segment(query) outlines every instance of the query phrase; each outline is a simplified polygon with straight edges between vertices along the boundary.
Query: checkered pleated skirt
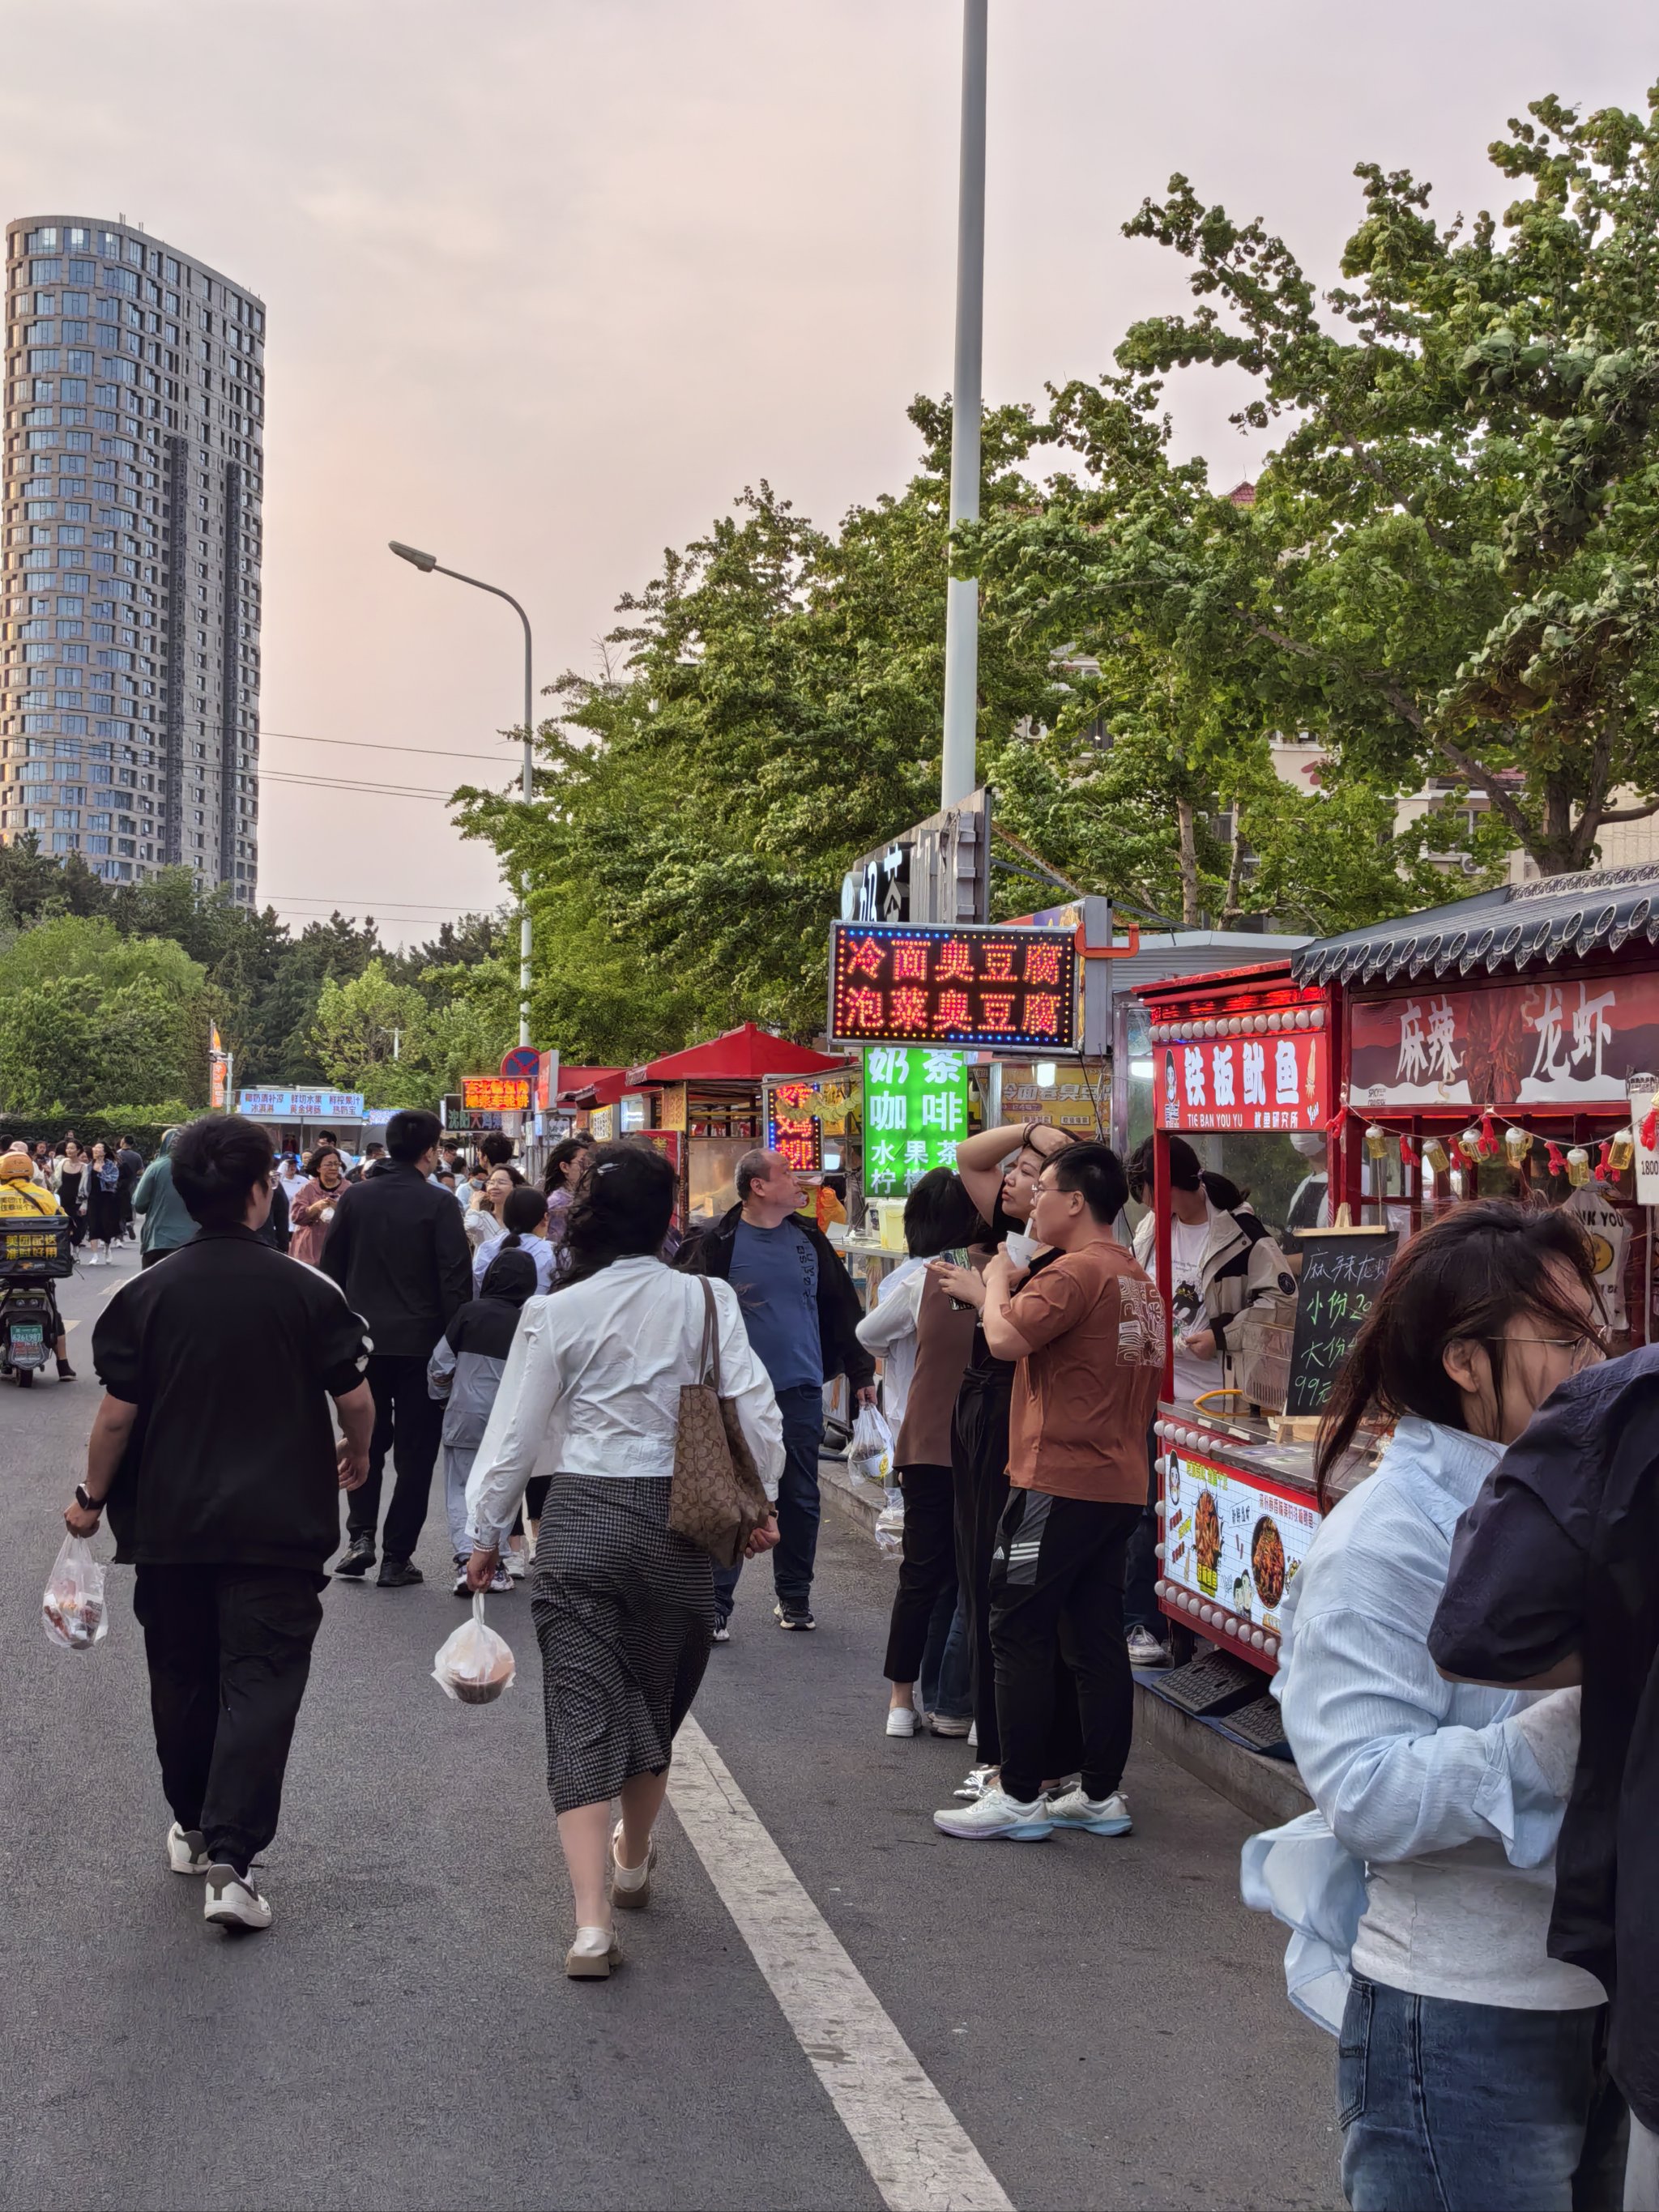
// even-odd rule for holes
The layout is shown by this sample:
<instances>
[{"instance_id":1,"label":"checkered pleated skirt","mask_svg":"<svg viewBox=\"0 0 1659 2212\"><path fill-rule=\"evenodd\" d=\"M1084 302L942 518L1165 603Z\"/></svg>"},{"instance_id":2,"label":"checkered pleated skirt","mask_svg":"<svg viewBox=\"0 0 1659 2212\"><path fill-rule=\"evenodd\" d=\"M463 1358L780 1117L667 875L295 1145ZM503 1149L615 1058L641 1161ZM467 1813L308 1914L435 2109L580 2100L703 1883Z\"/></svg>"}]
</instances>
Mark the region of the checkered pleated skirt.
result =
<instances>
[{"instance_id":1,"label":"checkered pleated skirt","mask_svg":"<svg viewBox=\"0 0 1659 2212\"><path fill-rule=\"evenodd\" d=\"M561 1473L553 1478L540 1522L532 1589L532 1618L543 1658L549 1787L556 1813L612 1798L629 1778L667 1766L673 1738L692 1703L708 1660L715 1616L711 1559L668 1528L669 1479L605 1479Z\"/></svg>"}]
</instances>

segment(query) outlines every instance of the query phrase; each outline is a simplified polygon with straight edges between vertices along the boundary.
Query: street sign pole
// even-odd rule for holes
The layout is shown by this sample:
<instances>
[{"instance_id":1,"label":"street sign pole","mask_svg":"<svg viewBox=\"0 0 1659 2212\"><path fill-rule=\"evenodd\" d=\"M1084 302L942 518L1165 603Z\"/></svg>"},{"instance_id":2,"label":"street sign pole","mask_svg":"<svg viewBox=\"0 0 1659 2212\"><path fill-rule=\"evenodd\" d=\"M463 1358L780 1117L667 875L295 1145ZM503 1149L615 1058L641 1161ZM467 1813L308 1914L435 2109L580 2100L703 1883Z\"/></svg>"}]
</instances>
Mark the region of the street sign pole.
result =
<instances>
[{"instance_id":1,"label":"street sign pole","mask_svg":"<svg viewBox=\"0 0 1659 2212\"><path fill-rule=\"evenodd\" d=\"M988 0L964 0L959 177L957 263L950 501L950 526L978 520L980 502L988 34ZM948 809L963 801L975 787L978 635L977 580L951 578L947 584L945 676L940 807Z\"/></svg>"}]
</instances>

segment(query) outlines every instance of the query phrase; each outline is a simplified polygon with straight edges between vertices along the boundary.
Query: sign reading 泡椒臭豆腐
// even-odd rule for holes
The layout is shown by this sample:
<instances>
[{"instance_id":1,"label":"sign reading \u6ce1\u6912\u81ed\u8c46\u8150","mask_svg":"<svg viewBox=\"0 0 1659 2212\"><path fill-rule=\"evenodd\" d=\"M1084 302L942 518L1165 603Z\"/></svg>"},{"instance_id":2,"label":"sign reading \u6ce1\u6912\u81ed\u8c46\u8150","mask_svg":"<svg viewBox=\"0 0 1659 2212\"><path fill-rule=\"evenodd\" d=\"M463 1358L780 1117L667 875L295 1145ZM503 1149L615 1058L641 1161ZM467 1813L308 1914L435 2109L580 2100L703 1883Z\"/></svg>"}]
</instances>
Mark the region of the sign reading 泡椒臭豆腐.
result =
<instances>
[{"instance_id":1,"label":"sign reading \u6ce1\u6912\u81ed\u8c46\u8150","mask_svg":"<svg viewBox=\"0 0 1659 2212\"><path fill-rule=\"evenodd\" d=\"M1007 1048L1046 1055L1077 1050L1075 933L1024 927L937 927L836 923L831 932L830 1031L831 1043L890 1042Z\"/></svg>"},{"instance_id":2,"label":"sign reading \u6ce1\u6912\u81ed\u8c46\u8150","mask_svg":"<svg viewBox=\"0 0 1659 2212\"><path fill-rule=\"evenodd\" d=\"M924 1174L937 1167L955 1168L957 1145L968 1133L968 1079L965 1053L936 1047L892 1045L871 1048L865 1054L864 1111L864 1182L870 1196L895 1196L909 1191Z\"/></svg>"}]
</instances>

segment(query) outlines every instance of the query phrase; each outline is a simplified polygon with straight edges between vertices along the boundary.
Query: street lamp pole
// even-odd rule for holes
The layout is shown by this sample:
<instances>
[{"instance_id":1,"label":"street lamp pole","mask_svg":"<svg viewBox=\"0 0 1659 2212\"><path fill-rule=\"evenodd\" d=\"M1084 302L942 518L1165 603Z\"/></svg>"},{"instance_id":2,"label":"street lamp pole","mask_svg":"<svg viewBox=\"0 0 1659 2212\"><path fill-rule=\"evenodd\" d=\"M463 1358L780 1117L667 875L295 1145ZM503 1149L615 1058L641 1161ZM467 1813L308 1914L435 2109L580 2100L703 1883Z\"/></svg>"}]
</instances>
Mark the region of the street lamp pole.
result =
<instances>
[{"instance_id":1,"label":"street lamp pole","mask_svg":"<svg viewBox=\"0 0 1659 2212\"><path fill-rule=\"evenodd\" d=\"M396 541L389 541L391 551L425 573L439 573L504 599L518 614L523 627L525 655L524 673L525 706L521 774L521 793L526 807L532 802L534 703L532 630L527 615L520 603L503 589L439 564L434 556ZM532 935L529 872L526 868L520 874L521 904L519 1025L519 1042L522 1047L531 1044L530 1010Z\"/></svg>"},{"instance_id":2,"label":"street lamp pole","mask_svg":"<svg viewBox=\"0 0 1659 2212\"><path fill-rule=\"evenodd\" d=\"M958 238L950 508L950 526L978 520L980 501L988 0L964 0L958 210ZM976 580L952 578L947 583L945 702L940 805L947 809L964 799L975 787L978 652L978 588Z\"/></svg>"}]
</instances>

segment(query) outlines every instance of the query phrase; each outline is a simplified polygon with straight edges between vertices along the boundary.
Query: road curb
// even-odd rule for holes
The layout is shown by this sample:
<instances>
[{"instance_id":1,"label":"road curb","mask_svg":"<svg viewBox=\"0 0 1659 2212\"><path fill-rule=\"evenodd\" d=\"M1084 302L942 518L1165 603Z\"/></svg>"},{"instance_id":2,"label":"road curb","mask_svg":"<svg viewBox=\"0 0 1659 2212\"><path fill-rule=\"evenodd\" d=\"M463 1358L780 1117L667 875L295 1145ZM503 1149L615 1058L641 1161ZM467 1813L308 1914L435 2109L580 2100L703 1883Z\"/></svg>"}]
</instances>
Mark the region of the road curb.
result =
<instances>
[{"instance_id":1,"label":"road curb","mask_svg":"<svg viewBox=\"0 0 1659 2212\"><path fill-rule=\"evenodd\" d=\"M1164 1755L1264 1826L1278 1826L1312 1809L1312 1801L1294 1764L1249 1750L1159 1697L1148 1682L1136 1679L1135 1741Z\"/></svg>"},{"instance_id":2,"label":"road curb","mask_svg":"<svg viewBox=\"0 0 1659 2212\"><path fill-rule=\"evenodd\" d=\"M873 1486L854 1481L845 1461L821 1456L819 1462L820 1495L824 1506L873 1540L877 1517L886 1504L884 1491Z\"/></svg>"}]
</instances>

